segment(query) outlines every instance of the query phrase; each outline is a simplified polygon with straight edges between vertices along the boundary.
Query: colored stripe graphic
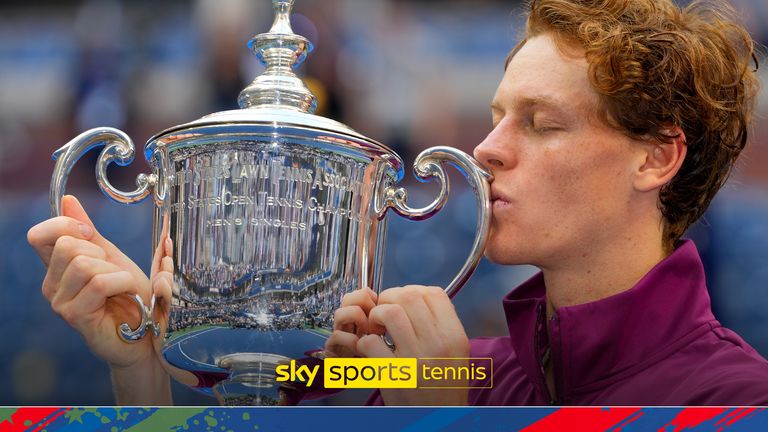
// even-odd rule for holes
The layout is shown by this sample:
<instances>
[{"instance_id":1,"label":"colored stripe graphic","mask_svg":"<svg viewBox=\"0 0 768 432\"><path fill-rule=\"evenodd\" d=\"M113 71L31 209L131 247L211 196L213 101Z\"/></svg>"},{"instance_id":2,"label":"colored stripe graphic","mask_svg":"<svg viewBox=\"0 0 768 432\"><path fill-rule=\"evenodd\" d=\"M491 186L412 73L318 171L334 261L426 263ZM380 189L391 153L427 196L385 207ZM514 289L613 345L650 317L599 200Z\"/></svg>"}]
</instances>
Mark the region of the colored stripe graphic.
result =
<instances>
[{"instance_id":1,"label":"colored stripe graphic","mask_svg":"<svg viewBox=\"0 0 768 432\"><path fill-rule=\"evenodd\" d=\"M696 407L682 409L673 420L659 430L659 432L678 432L687 429L691 429L713 419L728 410L728 408L700 408Z\"/></svg>"},{"instance_id":2,"label":"colored stripe graphic","mask_svg":"<svg viewBox=\"0 0 768 432\"><path fill-rule=\"evenodd\" d=\"M501 430L535 432L541 431L614 432L654 431L663 432L698 432L703 431L732 432L768 430L768 412L765 407L641 407L480 407L436 408L416 407L412 408L382 407L183 407L166 408L72 407L0 407L0 432L42 432L75 431L114 432L122 431L233 432L244 431L265 432L293 430L380 430L381 426L387 430L460 431L475 430L484 431Z\"/></svg>"},{"instance_id":3,"label":"colored stripe graphic","mask_svg":"<svg viewBox=\"0 0 768 432\"><path fill-rule=\"evenodd\" d=\"M568 430L577 430L580 432L602 432L619 426L640 412L640 408L636 407L606 408L589 407L585 408L562 408L552 413L535 423L523 429L524 432L538 432Z\"/></svg>"},{"instance_id":4,"label":"colored stripe graphic","mask_svg":"<svg viewBox=\"0 0 768 432\"><path fill-rule=\"evenodd\" d=\"M23 407L21 408L4 410L0 415L0 432L15 432L34 431L39 430L64 412L66 409L51 407Z\"/></svg>"}]
</instances>

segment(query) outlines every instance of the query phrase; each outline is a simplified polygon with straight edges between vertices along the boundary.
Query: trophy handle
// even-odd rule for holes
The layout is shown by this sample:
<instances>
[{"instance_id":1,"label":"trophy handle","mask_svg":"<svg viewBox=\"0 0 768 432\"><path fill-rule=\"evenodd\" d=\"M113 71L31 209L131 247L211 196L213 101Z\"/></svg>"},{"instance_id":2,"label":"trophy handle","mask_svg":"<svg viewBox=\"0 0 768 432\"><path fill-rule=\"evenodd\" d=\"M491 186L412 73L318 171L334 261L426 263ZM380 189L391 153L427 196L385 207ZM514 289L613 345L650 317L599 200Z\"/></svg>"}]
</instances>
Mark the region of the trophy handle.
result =
<instances>
[{"instance_id":1,"label":"trophy handle","mask_svg":"<svg viewBox=\"0 0 768 432\"><path fill-rule=\"evenodd\" d=\"M123 132L113 128L101 127L85 131L54 152L52 157L56 162L51 182L50 195L51 212L53 217L61 215L61 201L64 194L68 177L74 164L86 153L96 147L106 146L101 152L96 165L96 176L99 187L108 197L117 202L128 204L138 203L148 197L158 178L153 174L139 174L136 181L138 188L131 192L123 192L113 187L107 178L106 171L108 165L113 162L121 166L125 166L133 162L135 150L132 140Z\"/></svg>"},{"instance_id":2,"label":"trophy handle","mask_svg":"<svg viewBox=\"0 0 768 432\"><path fill-rule=\"evenodd\" d=\"M125 342L133 343L143 338L146 333L147 328L151 329L155 337L160 336L160 328L158 324L151 319L154 315L154 310L156 302L156 297L152 294L150 307L146 308L140 295L134 293L133 299L137 304L141 312L141 323L134 331L127 322L120 324L118 333Z\"/></svg>"},{"instance_id":3,"label":"trophy handle","mask_svg":"<svg viewBox=\"0 0 768 432\"><path fill-rule=\"evenodd\" d=\"M410 208L407 203L407 192L404 188L386 187L382 193L384 201L383 206L378 198L374 204L377 211L381 215L386 208L391 208L399 215L412 220L424 220L436 214L443 206L447 200L450 190L449 180L441 164L447 163L458 169L472 186L478 201L477 212L477 231L470 255L458 273L445 289L449 297L453 297L469 278L479 262L486 244L491 221L490 186L492 175L482 168L480 164L472 157L458 149L442 146L427 148L417 156L413 168L416 178L422 182L430 181L435 178L441 182L441 189L439 194L433 202L423 208Z\"/></svg>"},{"instance_id":4,"label":"trophy handle","mask_svg":"<svg viewBox=\"0 0 768 432\"><path fill-rule=\"evenodd\" d=\"M157 176L153 174L141 174L137 176L137 189L131 192L124 192L113 187L107 178L106 171L108 165L113 162L121 166L126 166L134 160L135 149L132 140L123 132L113 128L101 127L92 129L82 133L53 153L52 157L56 162L52 178L50 190L50 203L52 217L60 216L62 212L62 198L65 192L67 181L72 168L79 159L90 150L98 147L106 146L101 152L96 165L96 177L99 187L108 197L117 202L128 204L138 203L149 196L157 181ZM140 326L133 331L128 323L122 323L119 327L119 333L122 339L128 342L133 342L142 338L146 332L147 327L152 328L155 335L159 335L159 330L152 319L155 300L153 296L150 308L146 307L138 294L133 297L138 306L142 318Z\"/></svg>"}]
</instances>

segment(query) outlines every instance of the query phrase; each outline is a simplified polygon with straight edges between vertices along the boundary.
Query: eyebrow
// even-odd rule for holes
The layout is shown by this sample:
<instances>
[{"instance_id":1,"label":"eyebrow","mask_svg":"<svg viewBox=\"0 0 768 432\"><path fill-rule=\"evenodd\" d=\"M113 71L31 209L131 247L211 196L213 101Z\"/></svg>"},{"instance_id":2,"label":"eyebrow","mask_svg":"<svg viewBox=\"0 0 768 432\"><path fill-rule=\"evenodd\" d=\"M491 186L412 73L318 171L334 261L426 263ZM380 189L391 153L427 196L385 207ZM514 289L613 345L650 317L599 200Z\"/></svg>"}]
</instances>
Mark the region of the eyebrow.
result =
<instances>
[{"instance_id":1,"label":"eyebrow","mask_svg":"<svg viewBox=\"0 0 768 432\"><path fill-rule=\"evenodd\" d=\"M516 109L521 110L525 109L529 110L533 108L542 108L556 113L557 114L568 115L568 111L562 108L563 102L554 97L547 95L537 95L530 97L526 97L513 100L512 106ZM495 98L490 105L491 110L504 111L499 102Z\"/></svg>"}]
</instances>

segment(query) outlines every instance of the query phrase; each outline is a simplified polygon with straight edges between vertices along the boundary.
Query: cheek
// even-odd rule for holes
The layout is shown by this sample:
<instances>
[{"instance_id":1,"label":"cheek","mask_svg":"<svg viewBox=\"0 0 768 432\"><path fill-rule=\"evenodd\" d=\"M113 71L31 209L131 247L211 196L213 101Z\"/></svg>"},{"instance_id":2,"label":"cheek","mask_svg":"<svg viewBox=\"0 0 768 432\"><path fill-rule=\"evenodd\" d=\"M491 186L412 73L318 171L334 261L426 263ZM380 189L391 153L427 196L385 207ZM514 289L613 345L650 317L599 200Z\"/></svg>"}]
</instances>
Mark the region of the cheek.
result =
<instances>
[{"instance_id":1,"label":"cheek","mask_svg":"<svg viewBox=\"0 0 768 432\"><path fill-rule=\"evenodd\" d=\"M563 218L567 220L572 217L580 219L574 223L603 224L614 218L626 203L632 190L626 155L617 149L610 149L613 151L591 152L595 154L576 154L570 159L570 163L563 164L557 172L552 173L551 187Z\"/></svg>"},{"instance_id":2,"label":"cheek","mask_svg":"<svg viewBox=\"0 0 768 432\"><path fill-rule=\"evenodd\" d=\"M582 225L596 223L605 218L617 202L621 202L625 187L624 172L614 154L608 154L583 151L575 151L563 157L568 152L545 152L540 165L542 169L537 178L530 186L539 211L536 217L549 224L553 233L560 229L568 230L583 229Z\"/></svg>"},{"instance_id":3,"label":"cheek","mask_svg":"<svg viewBox=\"0 0 768 432\"><path fill-rule=\"evenodd\" d=\"M585 171L583 165L579 158L564 157L563 152L545 151L536 159L537 172L527 180L529 189L532 193L530 197L535 200L534 205L551 216L561 216L588 196L588 186L584 183Z\"/></svg>"},{"instance_id":4,"label":"cheek","mask_svg":"<svg viewBox=\"0 0 768 432\"><path fill-rule=\"evenodd\" d=\"M532 263L537 260L545 260L552 252L575 242L580 244L610 229L612 223L626 216L621 207L626 203L631 186L626 158L618 147L602 148L586 144L543 149L521 155L518 166L509 172L509 177L499 177L513 186L511 190L515 192L517 209L503 217L495 217L492 225L488 256L494 262L516 263L521 262Z\"/></svg>"}]
</instances>

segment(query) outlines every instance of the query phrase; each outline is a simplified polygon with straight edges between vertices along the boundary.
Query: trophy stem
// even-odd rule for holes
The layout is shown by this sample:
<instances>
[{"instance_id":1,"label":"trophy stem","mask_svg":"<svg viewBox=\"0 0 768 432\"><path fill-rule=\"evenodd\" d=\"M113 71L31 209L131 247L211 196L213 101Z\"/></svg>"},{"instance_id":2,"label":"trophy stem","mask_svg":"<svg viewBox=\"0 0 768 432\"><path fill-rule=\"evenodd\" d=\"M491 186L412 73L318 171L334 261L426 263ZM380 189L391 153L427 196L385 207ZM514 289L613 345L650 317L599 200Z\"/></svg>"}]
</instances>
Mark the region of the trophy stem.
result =
<instances>
[{"instance_id":1,"label":"trophy stem","mask_svg":"<svg viewBox=\"0 0 768 432\"><path fill-rule=\"evenodd\" d=\"M213 391L220 404L226 406L264 406L287 405L292 404L281 384L276 381L276 369L278 365L288 363L291 359L280 355L265 353L236 353L221 357L218 362L219 366L228 370L230 374L228 378L214 385Z\"/></svg>"}]
</instances>

